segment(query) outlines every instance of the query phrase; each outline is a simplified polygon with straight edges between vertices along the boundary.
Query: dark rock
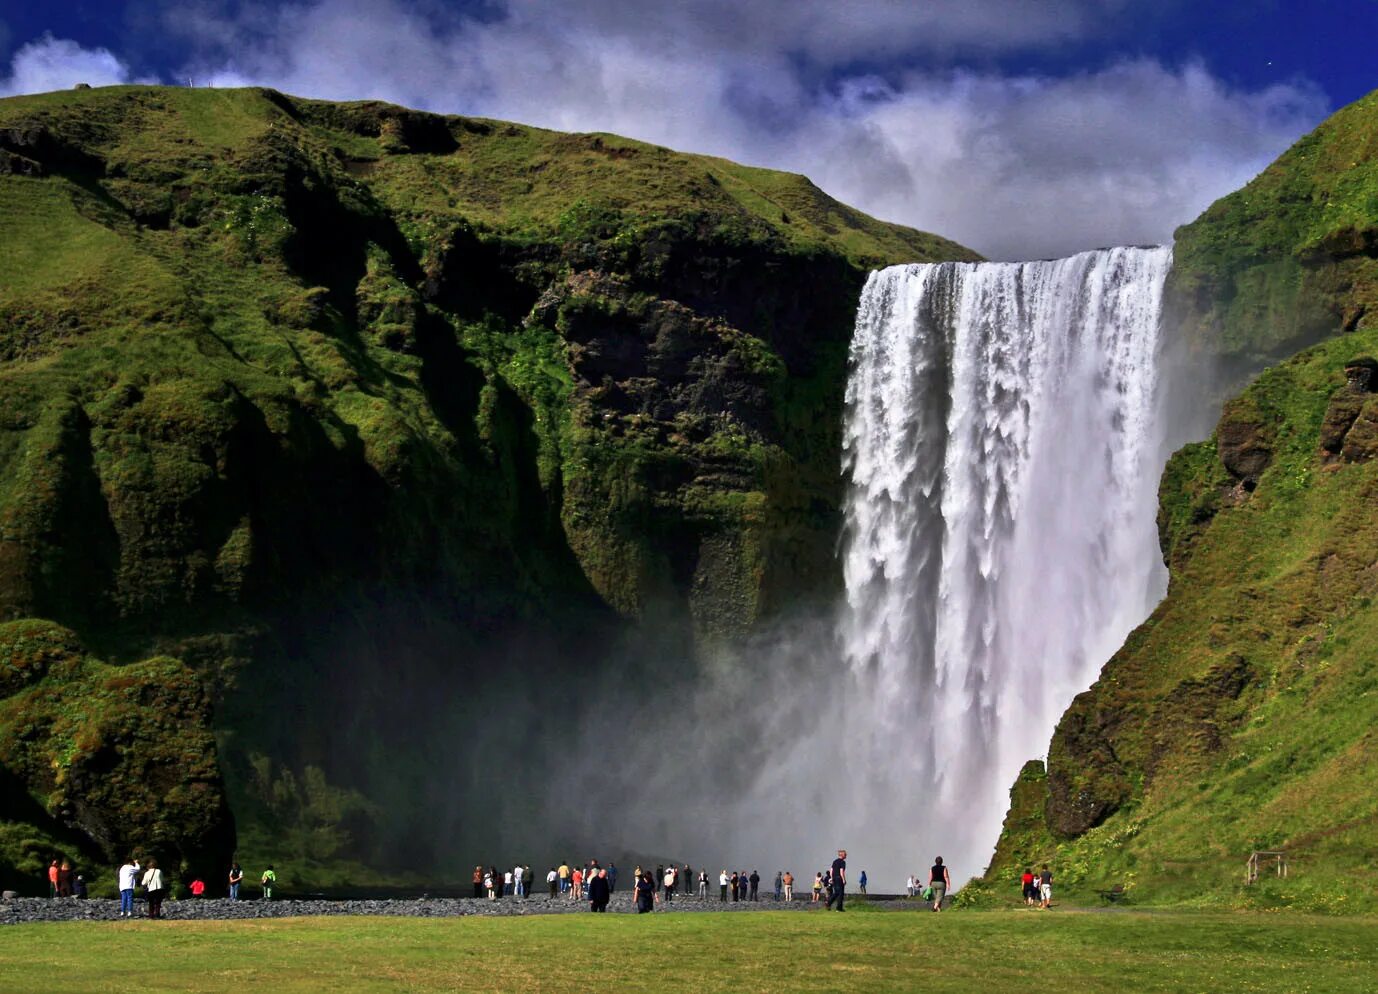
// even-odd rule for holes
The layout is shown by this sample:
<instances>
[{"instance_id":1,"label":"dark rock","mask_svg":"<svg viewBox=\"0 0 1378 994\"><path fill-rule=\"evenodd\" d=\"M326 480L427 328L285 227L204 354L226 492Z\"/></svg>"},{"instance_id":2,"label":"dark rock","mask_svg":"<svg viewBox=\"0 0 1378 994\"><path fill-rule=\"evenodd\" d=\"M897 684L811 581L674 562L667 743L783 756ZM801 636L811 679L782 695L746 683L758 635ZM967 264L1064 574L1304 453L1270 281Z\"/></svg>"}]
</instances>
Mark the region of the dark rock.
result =
<instances>
[{"instance_id":1,"label":"dark rock","mask_svg":"<svg viewBox=\"0 0 1378 994\"><path fill-rule=\"evenodd\" d=\"M42 165L30 158L0 148L0 175L18 175L34 177L42 177L45 173Z\"/></svg>"},{"instance_id":2,"label":"dark rock","mask_svg":"<svg viewBox=\"0 0 1378 994\"><path fill-rule=\"evenodd\" d=\"M1250 490L1271 461L1273 454L1274 431L1272 427L1252 418L1241 416L1233 416L1228 406L1217 428L1217 449L1221 462L1232 476L1244 483Z\"/></svg>"},{"instance_id":3,"label":"dark rock","mask_svg":"<svg viewBox=\"0 0 1378 994\"><path fill-rule=\"evenodd\" d=\"M1332 454L1339 454L1342 450L1345 438L1364 407L1365 399L1363 395L1343 388L1333 395L1327 407L1320 432L1320 446L1323 450Z\"/></svg>"},{"instance_id":4,"label":"dark rock","mask_svg":"<svg viewBox=\"0 0 1378 994\"><path fill-rule=\"evenodd\" d=\"M1050 748L1048 767L1048 793L1044 814L1049 831L1063 837L1077 836L1100 824L1129 800L1132 790L1128 776L1115 752L1113 741L1119 724L1127 717L1097 699L1090 691L1078 696L1063 717Z\"/></svg>"},{"instance_id":5,"label":"dark rock","mask_svg":"<svg viewBox=\"0 0 1378 994\"><path fill-rule=\"evenodd\" d=\"M1378 228L1349 226L1330 231L1313 245L1298 250L1298 259L1308 265L1324 264L1334 260L1362 256L1373 256L1378 253Z\"/></svg>"},{"instance_id":6,"label":"dark rock","mask_svg":"<svg viewBox=\"0 0 1378 994\"><path fill-rule=\"evenodd\" d=\"M1349 303L1341 307L1341 323L1342 329L1345 333L1354 332L1367 311L1367 306L1362 303Z\"/></svg>"},{"instance_id":7,"label":"dark rock","mask_svg":"<svg viewBox=\"0 0 1378 994\"><path fill-rule=\"evenodd\" d=\"M1369 395L1351 426L1345 435L1340 453L1346 462L1365 462L1378 457L1378 395Z\"/></svg>"},{"instance_id":8,"label":"dark rock","mask_svg":"<svg viewBox=\"0 0 1378 994\"><path fill-rule=\"evenodd\" d=\"M46 173L70 170L100 175L104 173L104 161L84 150L75 143L55 133L42 123L31 121L17 124L0 130L0 152L8 152L39 164Z\"/></svg>"},{"instance_id":9,"label":"dark rock","mask_svg":"<svg viewBox=\"0 0 1378 994\"><path fill-rule=\"evenodd\" d=\"M1365 356L1354 358L1345 364L1344 371L1349 389L1356 392L1363 393L1374 392L1378 384L1378 360Z\"/></svg>"}]
</instances>

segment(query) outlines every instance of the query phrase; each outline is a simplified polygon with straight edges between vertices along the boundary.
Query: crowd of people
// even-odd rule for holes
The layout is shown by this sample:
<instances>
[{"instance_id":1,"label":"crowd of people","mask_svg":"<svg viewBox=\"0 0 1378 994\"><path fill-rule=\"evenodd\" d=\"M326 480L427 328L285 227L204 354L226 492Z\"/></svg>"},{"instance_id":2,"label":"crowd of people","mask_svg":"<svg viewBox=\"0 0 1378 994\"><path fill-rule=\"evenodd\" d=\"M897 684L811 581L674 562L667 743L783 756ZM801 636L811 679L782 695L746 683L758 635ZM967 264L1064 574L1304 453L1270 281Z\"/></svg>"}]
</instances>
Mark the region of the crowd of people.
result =
<instances>
[{"instance_id":1,"label":"crowd of people","mask_svg":"<svg viewBox=\"0 0 1378 994\"><path fill-rule=\"evenodd\" d=\"M676 894L708 900L712 879L708 869L662 864L653 869L636 865L631 877L635 907L642 913L673 904ZM604 867L594 858L581 865L571 865L567 860L549 868L545 877L549 898L588 902L592 912L605 912L618 885L618 868L614 862ZM162 903L171 885L154 858L142 865L132 855L117 870L121 917L133 917L136 888L143 888L149 918L162 918ZM520 863L508 871L476 864L472 877L474 899L530 898L535 882L533 866ZM839 850L828 869L816 872L812 885L812 903L821 903L829 910L845 911L847 850ZM908 876L906 894L931 904L931 911L939 912L952 888L950 872L941 857L935 857L925 885L918 873ZM717 875L719 902L759 901L762 878L758 871L723 869ZM48 869L50 897L86 898L87 884L69 860L53 859ZM1021 877L1022 896L1029 906L1048 909L1052 900L1052 873L1045 863L1037 874L1027 867ZM773 900L793 902L795 878L789 870L779 870L773 878ZM228 870L226 894L230 900L239 900L245 871L236 860ZM263 900L271 900L278 876L270 863L259 877ZM193 879L187 887L194 899L207 895L204 880ZM863 869L856 880L861 894L866 895L867 875Z\"/></svg>"},{"instance_id":2,"label":"crowd of people","mask_svg":"<svg viewBox=\"0 0 1378 994\"><path fill-rule=\"evenodd\" d=\"M163 902L170 895L172 882L155 859L149 858L143 863L131 855L115 872L120 903L120 918L135 917L135 895L142 889L148 918L161 919ZM84 876L76 872L71 860L53 859L47 871L50 898L65 898L84 899L88 897L88 889ZM228 871L226 896L231 900L239 900L244 871L236 860ZM263 899L271 900L276 877L273 866L269 865L260 878ZM195 899L207 896L208 887L201 878L194 878L185 884L187 892Z\"/></svg>"}]
</instances>

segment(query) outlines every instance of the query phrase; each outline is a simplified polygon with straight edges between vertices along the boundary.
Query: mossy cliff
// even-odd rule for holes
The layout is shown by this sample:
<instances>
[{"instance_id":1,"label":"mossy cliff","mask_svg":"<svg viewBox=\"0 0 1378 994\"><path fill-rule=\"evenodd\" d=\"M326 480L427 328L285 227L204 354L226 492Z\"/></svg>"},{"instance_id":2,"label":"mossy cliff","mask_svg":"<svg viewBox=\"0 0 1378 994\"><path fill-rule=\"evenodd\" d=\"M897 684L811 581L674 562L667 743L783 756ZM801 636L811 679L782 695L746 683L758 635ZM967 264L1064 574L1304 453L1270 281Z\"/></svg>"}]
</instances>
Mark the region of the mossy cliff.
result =
<instances>
[{"instance_id":1,"label":"mossy cliff","mask_svg":"<svg viewBox=\"0 0 1378 994\"><path fill-rule=\"evenodd\" d=\"M15 654L0 702L0 762L14 787L0 864L26 869L45 848L108 861L133 844L200 871L228 857L237 818L242 853L296 860L299 883L355 859L378 867L438 859L421 826L451 840L475 820L473 799L501 793L463 739L475 702L508 680L547 685L560 668L578 670L629 626L652 623L665 644L694 647L735 638L785 605L835 590L840 407L855 298L869 266L973 255L948 241L870 219L828 198L805 179L601 135L566 135L494 121L430 115L375 103L329 104L268 92L119 87L0 100L0 614L52 643L36 655ZM436 791L433 774L440 756L477 771ZM516 733L497 747L520 758L524 744Z\"/></svg>"},{"instance_id":2,"label":"mossy cliff","mask_svg":"<svg viewBox=\"0 0 1378 994\"><path fill-rule=\"evenodd\" d=\"M1378 100L1370 97L1338 113L1241 191L1224 199L1179 233L1170 315L1203 356L1224 358L1228 376L1312 344L1263 372L1225 405L1212 439L1184 447L1169 461L1160 489L1159 535L1171 578L1167 597L1063 716L1051 743L1046 770L1034 763L1021 777L997 852L981 888L1015 896L1021 866L1048 860L1072 892L1124 883L1138 899L1338 910L1378 908L1370 866L1378 847L1378 606L1378 346L1370 233L1378 230ZM1245 860L1255 849L1287 850L1292 875L1244 887Z\"/></svg>"}]
</instances>

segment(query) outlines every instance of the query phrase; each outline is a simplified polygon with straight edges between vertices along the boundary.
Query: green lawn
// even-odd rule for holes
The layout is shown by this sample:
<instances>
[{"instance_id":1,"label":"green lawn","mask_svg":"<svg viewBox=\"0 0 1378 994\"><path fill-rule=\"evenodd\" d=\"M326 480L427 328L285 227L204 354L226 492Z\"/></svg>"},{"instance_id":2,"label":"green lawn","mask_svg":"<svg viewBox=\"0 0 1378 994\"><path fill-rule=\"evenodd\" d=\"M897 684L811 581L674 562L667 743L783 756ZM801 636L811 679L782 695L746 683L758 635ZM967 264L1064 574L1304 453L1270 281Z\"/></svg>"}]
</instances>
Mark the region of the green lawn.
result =
<instances>
[{"instance_id":1,"label":"green lawn","mask_svg":"<svg viewBox=\"0 0 1378 994\"><path fill-rule=\"evenodd\" d=\"M1054 912L862 913L843 916L822 913L678 914L466 919L311 918L239 922L150 922L32 925L0 927L0 992L83 991L212 992L245 990L370 992L651 990L658 991L843 991L1024 992L1029 990L1195 994L1199 992L1371 992L1378 977L1378 919L1283 915L1114 912Z\"/></svg>"}]
</instances>

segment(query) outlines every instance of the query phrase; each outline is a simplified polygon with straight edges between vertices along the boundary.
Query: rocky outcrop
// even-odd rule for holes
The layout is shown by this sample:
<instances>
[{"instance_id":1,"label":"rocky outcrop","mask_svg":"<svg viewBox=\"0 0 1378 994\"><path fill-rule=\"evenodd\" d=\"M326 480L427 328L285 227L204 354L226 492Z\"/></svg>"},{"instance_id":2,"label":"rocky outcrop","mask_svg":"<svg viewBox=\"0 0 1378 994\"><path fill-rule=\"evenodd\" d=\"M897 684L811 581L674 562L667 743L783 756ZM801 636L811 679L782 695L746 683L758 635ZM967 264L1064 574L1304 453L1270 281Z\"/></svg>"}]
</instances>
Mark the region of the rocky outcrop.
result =
<instances>
[{"instance_id":1,"label":"rocky outcrop","mask_svg":"<svg viewBox=\"0 0 1378 994\"><path fill-rule=\"evenodd\" d=\"M0 669L11 677L0 689L0 764L18 782L13 784L41 804L40 820L51 820L58 835L73 831L81 847L65 855L113 865L132 852L157 856L173 874L214 875L233 853L234 835L210 724L209 698L199 679L181 662L164 657L112 668L87 657L75 634L48 623L25 620L0 625ZM25 804L13 795L4 802L7 817L25 817Z\"/></svg>"},{"instance_id":2,"label":"rocky outcrop","mask_svg":"<svg viewBox=\"0 0 1378 994\"><path fill-rule=\"evenodd\" d=\"M1359 357L1346 364L1344 371L1346 381L1345 386L1335 391L1327 406L1320 432L1320 448L1332 456L1338 456L1349 462L1365 461L1378 455L1378 393L1374 392L1378 384L1378 362L1368 357Z\"/></svg>"},{"instance_id":3,"label":"rocky outcrop","mask_svg":"<svg viewBox=\"0 0 1378 994\"><path fill-rule=\"evenodd\" d=\"M1248 490L1252 490L1257 484L1259 478L1272 460L1275 441L1275 427L1267 422L1258 411L1241 401L1233 401L1226 406L1216 430L1217 449L1220 461L1227 471Z\"/></svg>"}]
</instances>

